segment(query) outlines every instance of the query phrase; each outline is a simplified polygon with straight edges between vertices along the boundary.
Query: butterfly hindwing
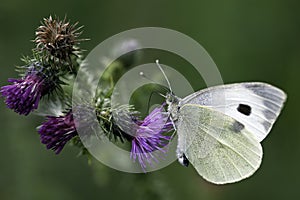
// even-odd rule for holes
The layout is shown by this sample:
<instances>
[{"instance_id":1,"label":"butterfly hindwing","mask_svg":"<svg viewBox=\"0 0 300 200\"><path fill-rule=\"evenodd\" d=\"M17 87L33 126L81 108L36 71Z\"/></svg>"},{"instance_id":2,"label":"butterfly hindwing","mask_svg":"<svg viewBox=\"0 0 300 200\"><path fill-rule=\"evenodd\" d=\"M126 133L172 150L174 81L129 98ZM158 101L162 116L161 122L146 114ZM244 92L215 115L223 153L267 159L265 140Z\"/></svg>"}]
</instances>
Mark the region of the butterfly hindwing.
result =
<instances>
[{"instance_id":1,"label":"butterfly hindwing","mask_svg":"<svg viewBox=\"0 0 300 200\"><path fill-rule=\"evenodd\" d=\"M185 155L201 176L208 181L217 184L222 184L235 182L251 176L259 167L261 162L263 152L260 143L252 133L245 129L244 125L233 118L213 109L207 107L194 104L186 104L181 107L177 124L178 138L178 149L186 154Z\"/></svg>"}]
</instances>

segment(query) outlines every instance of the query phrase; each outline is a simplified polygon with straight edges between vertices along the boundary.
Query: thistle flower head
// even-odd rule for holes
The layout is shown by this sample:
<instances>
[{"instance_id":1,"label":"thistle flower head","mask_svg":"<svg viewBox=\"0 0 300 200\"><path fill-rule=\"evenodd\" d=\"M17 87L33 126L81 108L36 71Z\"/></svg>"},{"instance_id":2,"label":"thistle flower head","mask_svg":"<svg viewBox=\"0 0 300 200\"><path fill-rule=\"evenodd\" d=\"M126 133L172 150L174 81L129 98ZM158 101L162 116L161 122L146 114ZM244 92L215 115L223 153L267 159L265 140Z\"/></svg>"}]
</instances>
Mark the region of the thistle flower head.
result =
<instances>
[{"instance_id":1,"label":"thistle flower head","mask_svg":"<svg viewBox=\"0 0 300 200\"><path fill-rule=\"evenodd\" d=\"M36 70L35 65L40 67L40 63L34 63L29 66L25 76L19 79L7 79L12 84L5 86L1 87L0 92L5 99L5 103L9 108L22 115L27 115L33 110L38 108L39 101L44 95L52 91L55 87L56 77L47 75L43 72L39 70Z\"/></svg>"},{"instance_id":2,"label":"thistle flower head","mask_svg":"<svg viewBox=\"0 0 300 200\"><path fill-rule=\"evenodd\" d=\"M162 134L168 132L173 129L173 125L169 120L167 113L163 111L163 106L154 109L143 121L137 122L139 126L136 132L136 134L132 141L131 156L132 160L138 160L143 170L146 168L146 163L151 164L153 160L159 162L153 153L153 152L157 150L160 152L165 153L163 147L168 144L171 137Z\"/></svg>"},{"instance_id":3,"label":"thistle flower head","mask_svg":"<svg viewBox=\"0 0 300 200\"><path fill-rule=\"evenodd\" d=\"M40 135L40 139L43 144L45 144L47 149L51 149L54 150L56 154L59 154L64 147L67 142L77 135L77 131L76 130L72 111L68 111L64 116L54 117L56 116L48 116L46 121L40 126L38 128L38 132Z\"/></svg>"},{"instance_id":4,"label":"thistle flower head","mask_svg":"<svg viewBox=\"0 0 300 200\"><path fill-rule=\"evenodd\" d=\"M50 56L50 60L57 60L61 63L68 62L71 66L71 55L77 56L82 52L77 46L81 41L85 40L77 38L83 33L79 30L83 27L76 27L79 23L72 24L64 18L64 20L54 19L50 16L49 18L44 18L42 25L37 28L36 33L36 37L34 41L37 46L37 50L41 52L46 51Z\"/></svg>"}]
</instances>

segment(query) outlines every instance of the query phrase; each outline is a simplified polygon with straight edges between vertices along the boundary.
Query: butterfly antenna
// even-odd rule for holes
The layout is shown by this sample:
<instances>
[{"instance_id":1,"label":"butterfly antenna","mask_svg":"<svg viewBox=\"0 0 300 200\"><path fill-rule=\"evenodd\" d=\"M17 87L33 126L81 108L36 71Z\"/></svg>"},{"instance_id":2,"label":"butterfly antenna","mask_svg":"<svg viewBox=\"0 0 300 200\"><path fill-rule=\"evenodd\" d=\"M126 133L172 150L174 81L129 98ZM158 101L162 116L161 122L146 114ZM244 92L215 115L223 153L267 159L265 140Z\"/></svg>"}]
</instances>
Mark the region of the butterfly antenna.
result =
<instances>
[{"instance_id":1,"label":"butterfly antenna","mask_svg":"<svg viewBox=\"0 0 300 200\"><path fill-rule=\"evenodd\" d=\"M165 98L167 98L167 96L160 93L158 93L159 95Z\"/></svg>"},{"instance_id":2,"label":"butterfly antenna","mask_svg":"<svg viewBox=\"0 0 300 200\"><path fill-rule=\"evenodd\" d=\"M141 71L139 74L139 75L148 80L158 85L161 85L164 90L168 91L168 88L165 86L164 86L157 82L151 79L147 76L146 76L144 72ZM164 94L163 97L165 97ZM162 96L160 93L159 94Z\"/></svg>"},{"instance_id":3,"label":"butterfly antenna","mask_svg":"<svg viewBox=\"0 0 300 200\"><path fill-rule=\"evenodd\" d=\"M170 83L164 71L159 63L159 61L157 58L156 63L156 64L162 73L165 79L166 80L171 93L173 93L172 90Z\"/></svg>"}]
</instances>

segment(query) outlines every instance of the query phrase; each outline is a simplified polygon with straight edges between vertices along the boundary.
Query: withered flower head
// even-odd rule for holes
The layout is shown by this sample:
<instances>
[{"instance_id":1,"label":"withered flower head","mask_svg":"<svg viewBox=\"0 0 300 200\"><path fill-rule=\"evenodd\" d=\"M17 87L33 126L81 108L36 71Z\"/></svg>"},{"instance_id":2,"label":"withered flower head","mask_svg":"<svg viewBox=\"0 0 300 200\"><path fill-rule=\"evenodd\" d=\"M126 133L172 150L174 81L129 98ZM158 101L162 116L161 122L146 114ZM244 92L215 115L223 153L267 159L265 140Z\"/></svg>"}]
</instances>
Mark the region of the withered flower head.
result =
<instances>
[{"instance_id":1,"label":"withered flower head","mask_svg":"<svg viewBox=\"0 0 300 200\"><path fill-rule=\"evenodd\" d=\"M45 52L49 55L52 60L57 60L61 63L65 62L71 64L71 56L73 55L77 57L80 55L81 51L77 46L81 41L85 41L87 39L79 39L79 36L83 33L79 30L84 26L77 27L78 22L72 24L64 18L63 20L58 19L60 18L55 19L50 16L49 18L44 18L42 22L41 21L42 25L37 28L36 33L36 37L34 41L36 43L38 51Z\"/></svg>"}]
</instances>

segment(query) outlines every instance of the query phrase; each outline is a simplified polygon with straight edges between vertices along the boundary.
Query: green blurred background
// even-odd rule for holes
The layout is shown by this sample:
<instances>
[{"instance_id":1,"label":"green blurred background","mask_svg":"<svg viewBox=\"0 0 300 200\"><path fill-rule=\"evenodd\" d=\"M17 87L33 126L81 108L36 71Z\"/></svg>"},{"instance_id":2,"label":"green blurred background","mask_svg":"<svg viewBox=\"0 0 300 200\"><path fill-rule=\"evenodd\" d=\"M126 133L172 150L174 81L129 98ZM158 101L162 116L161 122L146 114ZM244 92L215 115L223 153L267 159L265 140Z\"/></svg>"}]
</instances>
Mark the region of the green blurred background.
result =
<instances>
[{"instance_id":1,"label":"green blurred background","mask_svg":"<svg viewBox=\"0 0 300 200\"><path fill-rule=\"evenodd\" d=\"M34 38L34 31L42 18L54 14L62 17L66 14L71 21L78 21L85 26L83 37L92 39L81 46L89 52L100 42L111 36L127 29L146 26L154 26L170 28L188 35L203 45L217 64L225 83L245 81L264 81L278 86L287 92L288 100L282 113L268 138L263 141L264 157L261 168L250 178L238 183L222 186L216 186L208 183L198 176L192 167L184 168L176 162L162 170L146 174L128 174L114 170L96 162L89 166L85 157L76 157L78 148L67 147L58 157L51 151L47 151L39 141L35 128L42 122L42 118L36 116L22 117L7 109L2 99L0 103L0 121L1 125L0 144L1 163L0 168L0 200L41 200L54 199L58 200L105 199L202 199L214 200L233 199L300 199L300 170L299 97L300 50L299 45L300 26L299 1L288 0L250 1L229 0L225 1L191 1L183 3L179 1L91 1L64 1L58 0L42 1L0 0L0 57L1 63L0 86L7 84L7 78L16 76L13 66L22 64L19 58L23 55L30 55L33 44L28 42Z\"/></svg>"}]
</instances>

